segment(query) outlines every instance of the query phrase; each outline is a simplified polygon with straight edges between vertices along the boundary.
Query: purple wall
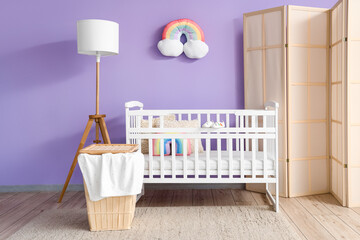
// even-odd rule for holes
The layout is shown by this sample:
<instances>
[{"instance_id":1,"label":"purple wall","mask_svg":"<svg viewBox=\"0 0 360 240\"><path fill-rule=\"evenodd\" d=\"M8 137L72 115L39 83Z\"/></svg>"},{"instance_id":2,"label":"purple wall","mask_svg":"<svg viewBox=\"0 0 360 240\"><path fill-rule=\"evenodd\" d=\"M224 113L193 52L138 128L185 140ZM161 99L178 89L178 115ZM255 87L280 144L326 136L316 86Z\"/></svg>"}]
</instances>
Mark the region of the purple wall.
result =
<instances>
[{"instance_id":1,"label":"purple wall","mask_svg":"<svg viewBox=\"0 0 360 240\"><path fill-rule=\"evenodd\" d=\"M77 54L76 39L76 21L80 19L95 18L116 21L120 26L120 55L102 58L101 66L100 103L100 113L107 113L107 123L112 143L124 143L124 102L131 100L143 101L146 108L243 108L243 74L242 25L243 13L288 4L330 8L337 0L271 0L254 0L250 1L230 0L223 1L209 0L196 0L170 1L166 0L102 1L77 0L51 1L42 0L24 1L8 1L2 1L0 12L0 107L1 111L0 130L1 135L0 185L55 184L60 184L64 182L89 114L95 114L95 58ZM162 57L155 44L160 40L163 28L168 22L180 18L191 18L202 27L210 52L205 58L196 61L188 59L183 55L177 58ZM71 183L82 183L82 176L77 166L72 179ZM92 141L94 134L93 130L90 135Z\"/></svg>"}]
</instances>

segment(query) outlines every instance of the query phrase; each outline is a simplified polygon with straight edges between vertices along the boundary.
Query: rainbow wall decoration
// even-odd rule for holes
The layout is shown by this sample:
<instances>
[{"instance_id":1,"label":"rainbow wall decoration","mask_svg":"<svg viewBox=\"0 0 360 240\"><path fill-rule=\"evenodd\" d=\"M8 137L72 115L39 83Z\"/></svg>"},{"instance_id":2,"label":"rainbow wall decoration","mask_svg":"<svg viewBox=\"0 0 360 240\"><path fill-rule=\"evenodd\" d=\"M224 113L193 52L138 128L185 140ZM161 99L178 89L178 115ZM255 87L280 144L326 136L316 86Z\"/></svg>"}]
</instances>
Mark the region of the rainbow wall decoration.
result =
<instances>
[{"instance_id":1,"label":"rainbow wall decoration","mask_svg":"<svg viewBox=\"0 0 360 240\"><path fill-rule=\"evenodd\" d=\"M164 29L162 36L162 40L158 44L158 48L161 53L166 56L176 57L180 55L184 52L187 57L192 58L202 58L208 53L209 49L208 45L205 42L204 34L200 26L193 21L189 19L179 19L168 23ZM180 40L180 39L183 34L187 37L187 42L183 45Z\"/></svg>"}]
</instances>

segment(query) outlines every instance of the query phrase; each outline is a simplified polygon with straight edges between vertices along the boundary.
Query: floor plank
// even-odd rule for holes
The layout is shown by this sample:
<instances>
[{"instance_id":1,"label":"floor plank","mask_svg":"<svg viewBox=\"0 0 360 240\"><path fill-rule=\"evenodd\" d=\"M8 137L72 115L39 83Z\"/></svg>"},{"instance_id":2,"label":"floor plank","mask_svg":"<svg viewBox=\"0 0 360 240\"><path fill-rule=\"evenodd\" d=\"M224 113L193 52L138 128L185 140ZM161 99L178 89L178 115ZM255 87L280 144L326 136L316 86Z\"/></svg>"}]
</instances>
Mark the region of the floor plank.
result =
<instances>
[{"instance_id":1,"label":"floor plank","mask_svg":"<svg viewBox=\"0 0 360 240\"><path fill-rule=\"evenodd\" d=\"M252 195L256 203L261 206L262 205L272 205L265 193L251 192Z\"/></svg>"},{"instance_id":2,"label":"floor plank","mask_svg":"<svg viewBox=\"0 0 360 240\"><path fill-rule=\"evenodd\" d=\"M358 214L360 215L360 207L356 207L351 209L353 209L353 211L354 211Z\"/></svg>"},{"instance_id":3,"label":"floor plank","mask_svg":"<svg viewBox=\"0 0 360 240\"><path fill-rule=\"evenodd\" d=\"M34 209L32 210L12 224L10 226L0 233L0 239L6 238L10 236L22 227L29 222L35 217L45 210L57 209L60 206L68 201L71 201L73 196L78 192L67 192L64 196L61 204L57 202L60 195L60 193L55 193L54 191L54 195L48 199L48 200L43 203L39 205Z\"/></svg>"},{"instance_id":4,"label":"floor plank","mask_svg":"<svg viewBox=\"0 0 360 240\"><path fill-rule=\"evenodd\" d=\"M0 216L6 213L17 206L25 201L30 198L37 194L36 192L27 192L23 193L18 193L0 202Z\"/></svg>"},{"instance_id":5,"label":"floor plank","mask_svg":"<svg viewBox=\"0 0 360 240\"><path fill-rule=\"evenodd\" d=\"M335 239L315 218L308 212L303 207L295 198L280 198L280 203L282 208L291 219L294 223L301 231L306 238L310 240L329 239Z\"/></svg>"},{"instance_id":6,"label":"floor plank","mask_svg":"<svg viewBox=\"0 0 360 240\"><path fill-rule=\"evenodd\" d=\"M41 210L45 210L58 209L62 204L66 204L68 201L72 201L72 197L78 192L76 191L72 191L70 192L66 192L62 200L62 203L58 203L58 198L59 200L60 193L56 193L55 195L39 206L39 207ZM84 193L83 191L82 193Z\"/></svg>"},{"instance_id":7,"label":"floor plank","mask_svg":"<svg viewBox=\"0 0 360 240\"><path fill-rule=\"evenodd\" d=\"M236 205L234 200L230 189L223 189L225 190L219 189L212 189L212 193L214 200L215 205L218 206L232 206Z\"/></svg>"},{"instance_id":8,"label":"floor plank","mask_svg":"<svg viewBox=\"0 0 360 240\"><path fill-rule=\"evenodd\" d=\"M76 192L71 198L70 200L65 202L57 208L62 209L80 209L85 203L86 202L84 192L82 191L78 192Z\"/></svg>"},{"instance_id":9,"label":"floor plank","mask_svg":"<svg viewBox=\"0 0 360 240\"><path fill-rule=\"evenodd\" d=\"M155 190L154 195L152 198L149 206L152 207L167 207L171 206L172 199L174 194L174 191L172 190Z\"/></svg>"},{"instance_id":10,"label":"floor plank","mask_svg":"<svg viewBox=\"0 0 360 240\"><path fill-rule=\"evenodd\" d=\"M308 196L306 197L301 197L297 198L300 204L309 212L310 212L317 221L326 228L329 233L337 239L360 239L360 235L357 233L347 225L339 218L335 215L327 208L322 204L313 196Z\"/></svg>"},{"instance_id":11,"label":"floor plank","mask_svg":"<svg viewBox=\"0 0 360 240\"><path fill-rule=\"evenodd\" d=\"M154 190L145 190L145 193L139 200L136 204L136 207L147 207L149 206L151 201L154 194Z\"/></svg>"},{"instance_id":12,"label":"floor plank","mask_svg":"<svg viewBox=\"0 0 360 240\"><path fill-rule=\"evenodd\" d=\"M192 190L190 189L182 189L184 190L180 190L174 191L174 193L172 201L171 206L192 206L193 199Z\"/></svg>"},{"instance_id":13,"label":"floor plank","mask_svg":"<svg viewBox=\"0 0 360 240\"><path fill-rule=\"evenodd\" d=\"M285 218L286 218L293 228L297 233L300 238L304 240L307 240L305 236L298 227L287 214L285 210L284 210L281 205L280 208L281 215L282 213Z\"/></svg>"},{"instance_id":14,"label":"floor plank","mask_svg":"<svg viewBox=\"0 0 360 240\"><path fill-rule=\"evenodd\" d=\"M1 233L6 229L30 212L43 203L55 195L55 193L53 192L42 192L36 194L20 204L16 207L11 209L11 210L0 216L0 233Z\"/></svg>"},{"instance_id":15,"label":"floor plank","mask_svg":"<svg viewBox=\"0 0 360 240\"><path fill-rule=\"evenodd\" d=\"M245 190L237 189L232 189L231 192L236 205L258 205L250 191Z\"/></svg>"},{"instance_id":16,"label":"floor plank","mask_svg":"<svg viewBox=\"0 0 360 240\"><path fill-rule=\"evenodd\" d=\"M57 209L61 208L62 205L67 205L69 201L72 201L72 199L76 193L79 193L76 191L69 191L71 192L66 192L66 193L63 198L61 203L58 203L56 199L56 203L53 204L56 204L56 208L59 208ZM60 196L59 192L57 195L58 196ZM83 190L82 192L84 193Z\"/></svg>"},{"instance_id":17,"label":"floor plank","mask_svg":"<svg viewBox=\"0 0 360 240\"><path fill-rule=\"evenodd\" d=\"M193 206L213 206L215 205L212 193L213 192L209 189L194 189L193 192Z\"/></svg>"},{"instance_id":18,"label":"floor plank","mask_svg":"<svg viewBox=\"0 0 360 240\"><path fill-rule=\"evenodd\" d=\"M280 198L280 214L284 215L298 234L303 239L360 239L360 215L355 212L359 209L352 209L341 207L332 195L328 194L309 197L291 198ZM62 203L56 203L60 193L52 193L30 193L0 194L2 201L0 201L0 239L10 236L27 223L43 211L49 209L73 209L86 207L84 195L84 192L66 192ZM250 192L242 190L220 190L198 189L196 190L149 190L145 191L145 195L137 202L137 207L192 206L224 206L244 204L270 205L270 204L265 194Z\"/></svg>"},{"instance_id":19,"label":"floor plank","mask_svg":"<svg viewBox=\"0 0 360 240\"><path fill-rule=\"evenodd\" d=\"M16 193L0 193L0 202L5 200L9 198L10 197L14 196Z\"/></svg>"},{"instance_id":20,"label":"floor plank","mask_svg":"<svg viewBox=\"0 0 360 240\"><path fill-rule=\"evenodd\" d=\"M331 213L335 215L339 218L346 224L359 234L360 234L360 215L353 211L353 209L345 207L342 207L339 203L334 197L329 194L325 194L323 195L319 195L315 196L317 200L327 208Z\"/></svg>"}]
</instances>

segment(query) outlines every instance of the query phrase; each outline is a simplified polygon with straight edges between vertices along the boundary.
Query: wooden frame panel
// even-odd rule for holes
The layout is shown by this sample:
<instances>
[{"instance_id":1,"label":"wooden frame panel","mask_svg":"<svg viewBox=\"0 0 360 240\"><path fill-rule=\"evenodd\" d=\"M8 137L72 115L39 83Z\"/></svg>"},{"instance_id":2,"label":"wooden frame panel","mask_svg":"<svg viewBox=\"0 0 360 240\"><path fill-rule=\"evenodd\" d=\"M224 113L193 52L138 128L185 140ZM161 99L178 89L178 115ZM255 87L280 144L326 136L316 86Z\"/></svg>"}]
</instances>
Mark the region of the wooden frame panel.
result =
<instances>
[{"instance_id":1,"label":"wooden frame panel","mask_svg":"<svg viewBox=\"0 0 360 240\"><path fill-rule=\"evenodd\" d=\"M329 18L328 9L293 6L288 6L288 22L287 41L288 45L287 58L288 120L288 127L289 189L289 196L291 197L325 193L329 191L329 152L328 141L329 137L328 124L328 74ZM320 66L317 64L323 61L327 64ZM326 29L325 36L321 35L324 29ZM323 112L318 112L322 109L326 110Z\"/></svg>"},{"instance_id":2,"label":"wooden frame panel","mask_svg":"<svg viewBox=\"0 0 360 240\"><path fill-rule=\"evenodd\" d=\"M244 14L244 78L245 108L263 108L265 103L270 100L274 100L280 103L279 114L279 172L280 196L288 197L287 184L287 153L286 98L286 75L285 58L286 54L285 47L285 6L273 8ZM249 190L265 192L265 184L247 184L246 188ZM270 65L278 61L271 61L271 57L279 58L282 61L275 66ZM276 92L268 89L275 84L282 89ZM260 61L250 61L254 58L262 59ZM270 186L271 192L275 191L274 187ZM255 25L255 30L251 30L252 25ZM259 65L261 68L254 71Z\"/></svg>"},{"instance_id":3,"label":"wooden frame panel","mask_svg":"<svg viewBox=\"0 0 360 240\"><path fill-rule=\"evenodd\" d=\"M331 169L330 173L331 177L331 184L330 191L344 207L346 203L345 173L346 174L344 166L346 158L344 149L345 145L345 120L344 116L345 108L345 62L345 41L346 5L346 1L341 0L330 10L331 24L331 34L330 32L331 40L331 82L330 86L331 96L331 101L330 113L331 125L330 129L331 135L331 152L330 156L331 162Z\"/></svg>"},{"instance_id":4,"label":"wooden frame panel","mask_svg":"<svg viewBox=\"0 0 360 240\"><path fill-rule=\"evenodd\" d=\"M360 180L360 149L358 145L360 141L360 110L358 103L360 100L360 77L359 73L360 55L360 32L358 24L360 20L359 12L360 8L360 2L355 0L347 0L347 16L348 20L347 25L347 46L346 53L347 65L346 69L347 77L346 85L345 89L347 94L345 95L346 107L345 115L346 117L346 130L347 134L346 139L347 166L348 166L347 176L345 175L347 179L347 203L348 207L360 207L360 192L357 184Z\"/></svg>"}]
</instances>

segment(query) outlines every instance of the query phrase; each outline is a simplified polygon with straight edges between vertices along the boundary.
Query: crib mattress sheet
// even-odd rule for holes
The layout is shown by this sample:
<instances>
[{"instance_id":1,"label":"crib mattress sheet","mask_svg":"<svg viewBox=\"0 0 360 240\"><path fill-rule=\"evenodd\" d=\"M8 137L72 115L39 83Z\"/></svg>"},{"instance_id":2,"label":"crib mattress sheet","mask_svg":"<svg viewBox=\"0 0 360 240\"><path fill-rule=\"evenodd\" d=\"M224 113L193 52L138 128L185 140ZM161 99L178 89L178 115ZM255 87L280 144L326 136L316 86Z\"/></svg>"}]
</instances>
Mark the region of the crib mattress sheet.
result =
<instances>
[{"instance_id":1,"label":"crib mattress sheet","mask_svg":"<svg viewBox=\"0 0 360 240\"><path fill-rule=\"evenodd\" d=\"M218 151L210 151L210 170L218 170ZM244 170L252 170L252 152L245 150L243 164L244 162ZM229 169L229 151L221 151L221 168L225 170ZM256 170L261 170L264 168L263 164L264 160L264 156L263 152L256 152L255 162ZM240 170L240 152L233 151L233 170ZM204 153L199 153L199 170L206 170L206 152L202 152ZM187 156L187 170L195 170L195 154L191 154L190 156ZM172 156L164 156L164 170L172 170ZM274 158L268 157L265 164L267 170L275 170L274 162ZM176 170L182 170L184 162L183 156L176 156ZM160 170L160 156L153 156L153 170ZM149 170L149 155L147 154L143 156L145 156L145 170Z\"/></svg>"}]
</instances>

